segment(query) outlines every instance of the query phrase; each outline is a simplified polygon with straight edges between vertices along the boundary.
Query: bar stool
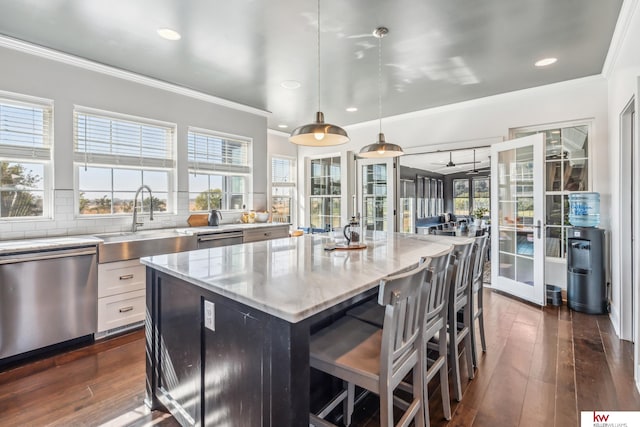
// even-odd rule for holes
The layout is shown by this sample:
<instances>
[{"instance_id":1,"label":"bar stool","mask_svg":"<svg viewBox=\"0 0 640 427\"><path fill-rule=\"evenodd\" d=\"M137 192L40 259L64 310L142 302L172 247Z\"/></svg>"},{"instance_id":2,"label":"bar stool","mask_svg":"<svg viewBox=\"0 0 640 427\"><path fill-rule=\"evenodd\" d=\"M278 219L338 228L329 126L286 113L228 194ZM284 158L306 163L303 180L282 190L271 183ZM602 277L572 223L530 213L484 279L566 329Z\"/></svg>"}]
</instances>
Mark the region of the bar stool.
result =
<instances>
[{"instance_id":1,"label":"bar stool","mask_svg":"<svg viewBox=\"0 0 640 427\"><path fill-rule=\"evenodd\" d=\"M429 383L439 372L441 388L441 395L444 418L450 421L451 417L448 377L447 348L446 344L448 303L450 280L448 269L450 265L450 251L442 255L421 259L421 263L428 265L427 280L427 292L424 319L424 337L426 364L427 364L423 379L425 419L426 425L430 425L428 390ZM434 359L429 358L426 351L426 344L435 337L439 337L439 346Z\"/></svg>"},{"instance_id":2,"label":"bar stool","mask_svg":"<svg viewBox=\"0 0 640 427\"><path fill-rule=\"evenodd\" d=\"M310 346L310 366L341 379L347 383L347 388L330 402L318 415L310 414L311 424L315 426L330 425L323 418L346 399L344 423L350 426L356 385L380 395L380 427L395 426L393 418L394 392L405 376L412 372L412 399L397 426L408 426L412 420L417 427L424 427L423 388L422 380L424 367L423 315L425 299L423 295L427 264L423 264L411 271L387 277L380 281L378 303L386 308L382 329L348 316L342 318L312 336Z\"/></svg>"},{"instance_id":3,"label":"bar stool","mask_svg":"<svg viewBox=\"0 0 640 427\"><path fill-rule=\"evenodd\" d=\"M430 423L428 397L428 383L438 374L440 375L441 395L444 418L450 421L451 417L448 376L447 347L447 319L449 295L450 276L452 269L450 261L450 250L435 256L421 258L420 264L428 266L425 284L425 295L426 301L424 313L424 327L425 359L426 363L423 380L424 388L423 394L424 398L425 420L427 427ZM384 315L380 305L374 304L370 301L354 308L347 312L348 315L376 326L381 326ZM427 357L426 344L435 337L439 337L439 345L432 353L433 359ZM410 384L403 383L399 386L406 391L410 391Z\"/></svg>"},{"instance_id":4,"label":"bar stool","mask_svg":"<svg viewBox=\"0 0 640 427\"><path fill-rule=\"evenodd\" d=\"M483 285L484 267L488 250L488 234L483 235L475 238L475 253L472 286L472 300L471 304L472 314L472 321L471 334L473 362L474 366L478 367L477 343L477 339L475 331L475 321L478 320L479 326L479 332L481 343L482 351L486 353L486 343L483 317Z\"/></svg>"},{"instance_id":5,"label":"bar stool","mask_svg":"<svg viewBox=\"0 0 640 427\"><path fill-rule=\"evenodd\" d=\"M466 357L469 379L473 379L474 375L473 369L471 331L472 326L471 315L471 285L473 261L473 252L474 242L461 245L454 245L451 258L450 285L447 317L448 321L448 335L447 340L449 361L452 371L453 377L454 395L458 401L462 401L462 391L460 375L459 352L459 344L464 342L463 349ZM428 349L440 350L439 337L434 337L434 342L428 344ZM458 312L462 312L461 321L457 317Z\"/></svg>"}]
</instances>

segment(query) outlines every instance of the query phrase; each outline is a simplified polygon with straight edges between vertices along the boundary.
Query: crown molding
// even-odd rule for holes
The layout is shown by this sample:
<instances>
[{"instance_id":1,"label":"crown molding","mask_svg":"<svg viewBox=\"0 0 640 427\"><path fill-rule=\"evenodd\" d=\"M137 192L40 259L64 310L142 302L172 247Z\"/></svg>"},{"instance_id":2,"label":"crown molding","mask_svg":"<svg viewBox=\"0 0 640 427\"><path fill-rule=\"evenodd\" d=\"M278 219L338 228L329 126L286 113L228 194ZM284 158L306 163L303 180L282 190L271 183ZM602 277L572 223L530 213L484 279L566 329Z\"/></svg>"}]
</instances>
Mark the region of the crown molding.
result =
<instances>
[{"instance_id":1,"label":"crown molding","mask_svg":"<svg viewBox=\"0 0 640 427\"><path fill-rule=\"evenodd\" d=\"M65 53L9 37L0 35L0 47L3 47L65 64L117 78L188 97L220 106L265 117L270 116L271 112L224 99L191 89L121 69L106 65Z\"/></svg>"},{"instance_id":2,"label":"crown molding","mask_svg":"<svg viewBox=\"0 0 640 427\"><path fill-rule=\"evenodd\" d=\"M602 74L605 78L609 78L617 61L621 49L628 32L633 16L636 11L638 3L638 0L624 0L623 4L621 8L611 41L603 66Z\"/></svg>"},{"instance_id":3,"label":"crown molding","mask_svg":"<svg viewBox=\"0 0 640 427\"><path fill-rule=\"evenodd\" d=\"M274 129L267 129L267 133L273 135L277 136L286 137L288 138L290 135L290 133Z\"/></svg>"}]
</instances>

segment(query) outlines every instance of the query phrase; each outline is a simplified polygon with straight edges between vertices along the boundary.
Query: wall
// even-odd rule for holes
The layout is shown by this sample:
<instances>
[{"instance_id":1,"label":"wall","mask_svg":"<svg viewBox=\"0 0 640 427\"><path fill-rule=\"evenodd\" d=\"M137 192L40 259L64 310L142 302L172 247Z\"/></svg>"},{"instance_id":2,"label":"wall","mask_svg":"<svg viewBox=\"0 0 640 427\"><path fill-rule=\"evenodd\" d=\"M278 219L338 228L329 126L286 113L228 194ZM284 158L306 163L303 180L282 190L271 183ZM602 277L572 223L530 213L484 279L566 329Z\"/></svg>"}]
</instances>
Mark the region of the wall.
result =
<instances>
[{"instance_id":1,"label":"wall","mask_svg":"<svg viewBox=\"0 0 640 427\"><path fill-rule=\"evenodd\" d=\"M601 192L601 227L610 231L611 223L611 183L614 176L609 173L609 147L607 97L607 80L602 76L593 76L474 100L383 119L383 130L388 141L401 145L405 151L420 151L419 147L444 149L472 147L476 145L486 145L486 141L500 141L509 139L510 129L552 123L584 119L593 119L593 138L591 142L591 153L590 176L593 191ZM305 147L299 148L299 161L312 154L340 151L343 155L348 151L358 152L361 147L370 143L376 138L378 131L378 122L374 121L346 127L352 141L342 146L321 149ZM566 287L566 263L561 262L547 262L545 283ZM347 222L346 215L341 221Z\"/></svg>"},{"instance_id":2,"label":"wall","mask_svg":"<svg viewBox=\"0 0 640 427\"><path fill-rule=\"evenodd\" d=\"M54 204L53 219L13 222L0 220L0 239L7 239L118 231L122 231L131 226L131 218L77 218L74 206L73 128L72 119L74 105L78 105L169 122L177 124L177 163L176 184L177 191L176 214L159 214L153 223L145 223L145 228L184 226L189 215L188 208L187 133L188 125L253 138L254 175L252 192L254 208L266 208L267 174L267 151L266 114L256 114L231 108L94 71L74 66L69 64L0 46L0 90L50 99L54 101Z\"/></svg>"},{"instance_id":3,"label":"wall","mask_svg":"<svg viewBox=\"0 0 640 427\"><path fill-rule=\"evenodd\" d=\"M638 101L640 81L640 50L637 45L640 38L640 7L637 0L624 2L610 51L610 69L605 70L608 75L609 138L611 142L609 163L610 179L612 183L611 243L612 259L611 319L617 333L624 339L633 339L636 343L636 382L640 383L638 344L640 325L637 320L640 309L639 297L640 291L638 280L632 283L629 265L622 266L626 248L621 247L621 234L628 233L630 221L638 222L638 212L635 218L630 218L629 213L622 210L623 202L630 197L630 193L622 192L632 178L635 186L634 196L638 202L638 172L640 168L638 141L639 112ZM623 160L628 160L620 145L620 115L627 104L635 98L636 121L635 176L631 177L627 174L629 170ZM637 258L640 253L639 240L640 236L636 226L635 233L635 245L636 259L631 261L639 274ZM633 311L636 313L635 337L632 336Z\"/></svg>"}]
</instances>

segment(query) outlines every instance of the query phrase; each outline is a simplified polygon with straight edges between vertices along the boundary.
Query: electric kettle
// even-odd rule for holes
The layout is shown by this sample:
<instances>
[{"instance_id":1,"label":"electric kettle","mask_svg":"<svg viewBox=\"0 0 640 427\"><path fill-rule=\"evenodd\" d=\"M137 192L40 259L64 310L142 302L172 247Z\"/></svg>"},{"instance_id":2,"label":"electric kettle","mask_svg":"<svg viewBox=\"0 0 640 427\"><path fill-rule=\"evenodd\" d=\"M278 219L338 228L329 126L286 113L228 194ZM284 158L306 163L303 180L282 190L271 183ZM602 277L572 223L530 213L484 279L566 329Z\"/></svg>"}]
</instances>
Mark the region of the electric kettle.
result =
<instances>
[{"instance_id":1,"label":"electric kettle","mask_svg":"<svg viewBox=\"0 0 640 427\"><path fill-rule=\"evenodd\" d=\"M356 245L360 244L360 232L361 234L359 213L357 216L352 216L349 224L344 227L343 233L348 245Z\"/></svg>"},{"instance_id":2,"label":"electric kettle","mask_svg":"<svg viewBox=\"0 0 640 427\"><path fill-rule=\"evenodd\" d=\"M222 215L220 211L214 209L209 212L208 219L208 225L211 226L218 226L222 217Z\"/></svg>"}]
</instances>

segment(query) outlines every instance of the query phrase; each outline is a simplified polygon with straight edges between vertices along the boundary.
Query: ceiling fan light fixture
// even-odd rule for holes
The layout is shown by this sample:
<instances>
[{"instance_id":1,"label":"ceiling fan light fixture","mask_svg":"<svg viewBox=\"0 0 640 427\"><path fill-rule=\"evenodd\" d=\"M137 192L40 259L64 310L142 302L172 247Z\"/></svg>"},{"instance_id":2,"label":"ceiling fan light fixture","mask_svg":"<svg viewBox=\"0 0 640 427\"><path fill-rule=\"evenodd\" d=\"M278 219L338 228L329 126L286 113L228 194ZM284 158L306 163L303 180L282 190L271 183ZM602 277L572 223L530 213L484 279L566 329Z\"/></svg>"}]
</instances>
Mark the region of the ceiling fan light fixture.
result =
<instances>
[{"instance_id":1,"label":"ceiling fan light fixture","mask_svg":"<svg viewBox=\"0 0 640 427\"><path fill-rule=\"evenodd\" d=\"M289 141L297 145L310 146L331 146L343 144L350 140L346 131L342 128L336 125L325 123L323 114L320 107L320 95L321 91L320 78L320 0L317 1L317 15L318 19L317 32L317 50L318 80L318 110L316 114L316 118L314 122L297 127L290 133Z\"/></svg>"},{"instance_id":2,"label":"ceiling fan light fixture","mask_svg":"<svg viewBox=\"0 0 640 427\"><path fill-rule=\"evenodd\" d=\"M452 158L452 152L450 152L450 159L448 163L447 162L446 167L455 167L456 165L457 164L453 163Z\"/></svg>"},{"instance_id":3,"label":"ceiling fan light fixture","mask_svg":"<svg viewBox=\"0 0 640 427\"><path fill-rule=\"evenodd\" d=\"M381 90L382 70L381 39L389 32L388 28L384 27L378 27L373 31L373 35L378 39L379 43L378 50L379 55L378 80L379 122L379 130L378 139L375 143L362 147L358 154L359 157L364 158L391 158L400 156L404 154L404 152L400 146L396 144L386 142L384 134L382 131L382 109Z\"/></svg>"}]
</instances>

